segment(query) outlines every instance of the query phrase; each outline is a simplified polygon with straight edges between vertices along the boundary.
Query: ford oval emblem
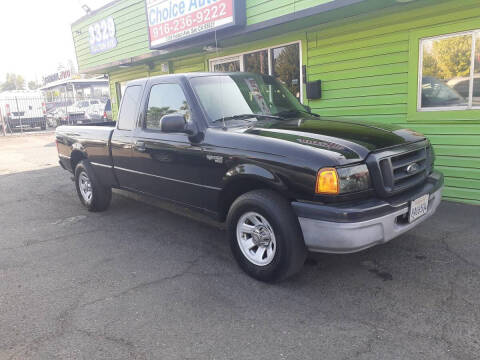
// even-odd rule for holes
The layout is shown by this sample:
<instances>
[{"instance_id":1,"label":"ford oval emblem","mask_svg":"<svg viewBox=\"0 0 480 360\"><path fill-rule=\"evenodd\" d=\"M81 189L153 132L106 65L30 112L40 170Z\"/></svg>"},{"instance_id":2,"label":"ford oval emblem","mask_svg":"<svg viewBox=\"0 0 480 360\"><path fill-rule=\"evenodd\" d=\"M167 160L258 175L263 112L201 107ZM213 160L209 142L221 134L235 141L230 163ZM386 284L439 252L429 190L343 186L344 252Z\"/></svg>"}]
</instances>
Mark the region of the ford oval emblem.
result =
<instances>
[{"instance_id":1,"label":"ford oval emblem","mask_svg":"<svg viewBox=\"0 0 480 360\"><path fill-rule=\"evenodd\" d=\"M417 163L413 163L408 166L407 165L406 171L408 174L412 174L417 172L419 169L419 165Z\"/></svg>"}]
</instances>

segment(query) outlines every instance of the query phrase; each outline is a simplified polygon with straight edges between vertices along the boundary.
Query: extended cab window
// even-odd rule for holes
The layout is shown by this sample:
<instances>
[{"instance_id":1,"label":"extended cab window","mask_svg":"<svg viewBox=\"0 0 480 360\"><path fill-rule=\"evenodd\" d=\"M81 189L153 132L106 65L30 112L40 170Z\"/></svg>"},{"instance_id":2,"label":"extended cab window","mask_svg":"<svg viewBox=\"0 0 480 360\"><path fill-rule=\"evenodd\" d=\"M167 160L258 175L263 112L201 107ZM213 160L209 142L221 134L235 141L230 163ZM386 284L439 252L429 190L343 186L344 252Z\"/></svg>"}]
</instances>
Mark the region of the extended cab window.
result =
<instances>
[{"instance_id":1,"label":"extended cab window","mask_svg":"<svg viewBox=\"0 0 480 360\"><path fill-rule=\"evenodd\" d=\"M119 122L118 128L122 130L131 130L135 127L137 111L138 104L140 100L141 92L141 86L137 85L126 87L126 89L122 101L118 120Z\"/></svg>"},{"instance_id":2,"label":"extended cab window","mask_svg":"<svg viewBox=\"0 0 480 360\"><path fill-rule=\"evenodd\" d=\"M188 121L190 115L190 111L183 91L178 84L159 84L152 86L150 93L148 104L145 127L148 129L159 130L160 128L160 121L163 116L167 114L178 113L183 114Z\"/></svg>"}]
</instances>

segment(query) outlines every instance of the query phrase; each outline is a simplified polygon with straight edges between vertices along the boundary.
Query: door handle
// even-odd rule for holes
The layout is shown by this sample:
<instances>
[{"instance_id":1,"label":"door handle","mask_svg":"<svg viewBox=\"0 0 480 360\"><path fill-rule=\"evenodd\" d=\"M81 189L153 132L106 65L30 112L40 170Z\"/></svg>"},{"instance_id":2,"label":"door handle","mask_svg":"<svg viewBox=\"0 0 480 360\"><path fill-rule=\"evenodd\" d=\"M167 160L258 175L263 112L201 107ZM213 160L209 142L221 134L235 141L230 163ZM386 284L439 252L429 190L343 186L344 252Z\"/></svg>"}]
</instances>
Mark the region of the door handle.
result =
<instances>
[{"instance_id":1,"label":"door handle","mask_svg":"<svg viewBox=\"0 0 480 360\"><path fill-rule=\"evenodd\" d=\"M136 141L134 146L136 150L140 152L144 152L146 151L146 147L144 142L142 141Z\"/></svg>"}]
</instances>

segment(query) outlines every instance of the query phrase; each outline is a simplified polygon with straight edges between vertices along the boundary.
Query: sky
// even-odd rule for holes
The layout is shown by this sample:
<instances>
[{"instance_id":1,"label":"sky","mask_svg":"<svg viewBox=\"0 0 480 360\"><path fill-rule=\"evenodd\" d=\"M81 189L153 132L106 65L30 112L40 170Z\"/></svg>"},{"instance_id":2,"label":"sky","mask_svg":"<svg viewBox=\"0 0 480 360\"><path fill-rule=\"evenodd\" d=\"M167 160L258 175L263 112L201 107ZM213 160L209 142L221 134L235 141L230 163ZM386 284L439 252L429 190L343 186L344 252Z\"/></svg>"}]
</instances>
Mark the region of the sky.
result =
<instances>
[{"instance_id":1,"label":"sky","mask_svg":"<svg viewBox=\"0 0 480 360\"><path fill-rule=\"evenodd\" d=\"M34 80L42 81L42 77L56 72L59 63L65 64L70 58L76 64L74 48L71 31L71 23L86 14L80 5L87 4L93 11L112 0L0 0L0 83L4 81L7 72L12 72L23 76L27 81Z\"/></svg>"}]
</instances>

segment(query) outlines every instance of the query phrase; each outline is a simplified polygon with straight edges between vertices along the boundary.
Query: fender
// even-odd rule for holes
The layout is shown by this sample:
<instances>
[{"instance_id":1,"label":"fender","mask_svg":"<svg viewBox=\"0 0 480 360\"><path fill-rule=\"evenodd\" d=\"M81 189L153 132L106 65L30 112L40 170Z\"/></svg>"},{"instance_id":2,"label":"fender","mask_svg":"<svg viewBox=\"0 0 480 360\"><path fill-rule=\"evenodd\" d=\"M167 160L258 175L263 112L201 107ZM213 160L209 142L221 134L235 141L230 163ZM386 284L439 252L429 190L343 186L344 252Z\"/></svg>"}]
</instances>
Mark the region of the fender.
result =
<instances>
[{"instance_id":1,"label":"fender","mask_svg":"<svg viewBox=\"0 0 480 360\"><path fill-rule=\"evenodd\" d=\"M260 188L269 188L285 194L288 192L286 184L281 178L271 171L259 165L246 163L242 164L239 164L228 170L222 180L222 189L218 198L217 216L219 221L224 221L228 212L228 210L235 199L242 194L249 191Z\"/></svg>"},{"instance_id":2,"label":"fender","mask_svg":"<svg viewBox=\"0 0 480 360\"><path fill-rule=\"evenodd\" d=\"M280 191L286 191L287 187L283 180L278 176L276 174L265 168L256 164L243 163L245 164L239 164L227 171L225 175L222 180L223 180L222 188L225 189L230 184L237 181L250 179L255 181L264 183Z\"/></svg>"},{"instance_id":3,"label":"fender","mask_svg":"<svg viewBox=\"0 0 480 360\"><path fill-rule=\"evenodd\" d=\"M82 159L88 159L88 154L86 150L82 144L78 142L76 142L71 145L72 150L70 155L70 159L72 171L73 172L75 171L75 167L78 162Z\"/></svg>"}]
</instances>

